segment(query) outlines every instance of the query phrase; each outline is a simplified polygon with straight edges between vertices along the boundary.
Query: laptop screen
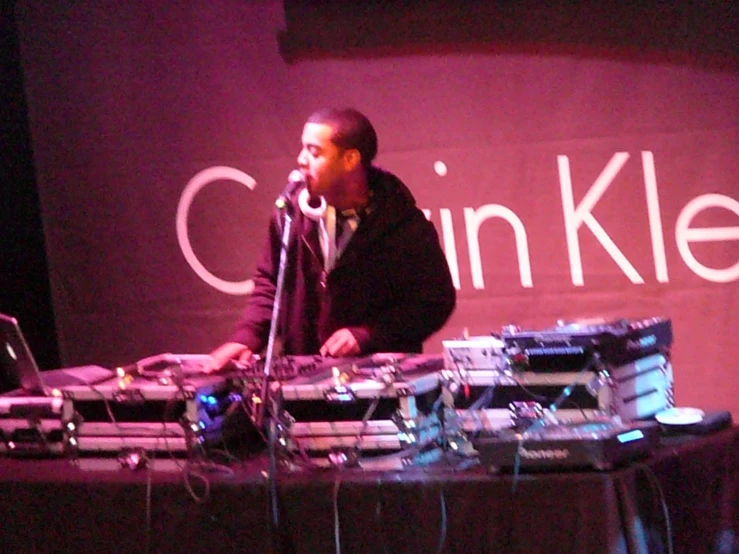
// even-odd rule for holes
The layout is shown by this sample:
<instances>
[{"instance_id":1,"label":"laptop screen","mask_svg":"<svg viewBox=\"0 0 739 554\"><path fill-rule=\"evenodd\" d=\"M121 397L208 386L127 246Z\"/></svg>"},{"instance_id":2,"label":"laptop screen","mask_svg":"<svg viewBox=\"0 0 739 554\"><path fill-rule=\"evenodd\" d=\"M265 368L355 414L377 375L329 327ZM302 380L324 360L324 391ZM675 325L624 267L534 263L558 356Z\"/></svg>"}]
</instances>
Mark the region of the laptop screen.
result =
<instances>
[{"instance_id":1,"label":"laptop screen","mask_svg":"<svg viewBox=\"0 0 739 554\"><path fill-rule=\"evenodd\" d=\"M28 394L37 395L44 395L46 390L40 375L38 367L18 324L17 319L0 313L0 364L2 380L3 393L9 390L22 389Z\"/></svg>"}]
</instances>

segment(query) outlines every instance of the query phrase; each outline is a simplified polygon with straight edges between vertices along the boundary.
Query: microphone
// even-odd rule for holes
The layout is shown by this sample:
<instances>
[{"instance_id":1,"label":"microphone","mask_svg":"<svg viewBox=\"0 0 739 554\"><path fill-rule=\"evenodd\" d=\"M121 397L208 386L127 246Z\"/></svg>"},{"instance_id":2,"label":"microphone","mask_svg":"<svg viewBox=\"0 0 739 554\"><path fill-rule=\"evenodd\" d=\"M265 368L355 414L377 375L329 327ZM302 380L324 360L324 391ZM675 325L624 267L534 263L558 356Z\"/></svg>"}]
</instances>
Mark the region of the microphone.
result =
<instances>
[{"instance_id":1,"label":"microphone","mask_svg":"<svg viewBox=\"0 0 739 554\"><path fill-rule=\"evenodd\" d=\"M283 209L288 206L290 197L300 185L305 184L305 178L302 172L296 169L291 172L288 177L288 182L284 189L275 202L275 206L279 209Z\"/></svg>"}]
</instances>

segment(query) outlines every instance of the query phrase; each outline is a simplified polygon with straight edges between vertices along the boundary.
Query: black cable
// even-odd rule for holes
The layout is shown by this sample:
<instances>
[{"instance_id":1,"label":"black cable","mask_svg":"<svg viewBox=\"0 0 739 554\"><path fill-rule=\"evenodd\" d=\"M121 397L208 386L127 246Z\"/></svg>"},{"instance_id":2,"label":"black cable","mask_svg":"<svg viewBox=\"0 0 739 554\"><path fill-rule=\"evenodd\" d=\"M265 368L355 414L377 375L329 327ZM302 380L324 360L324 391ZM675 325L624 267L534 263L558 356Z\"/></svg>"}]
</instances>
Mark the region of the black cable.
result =
<instances>
[{"instance_id":1,"label":"black cable","mask_svg":"<svg viewBox=\"0 0 739 554\"><path fill-rule=\"evenodd\" d=\"M154 438L163 440L169 458L181 473L185 489L194 501L198 503L205 503L210 497L211 483L202 469L208 466L203 459L195 459L193 450L188 448L186 434L192 430L184 430L184 438L188 458L186 462L182 463L171 446L169 438L180 438L172 433L171 437L167 427L167 423L173 423L171 418L175 415L173 411L178 401L187 402L187 395L184 389L184 382L180 380L177 384L177 389L172 397L165 402L162 414L162 432ZM156 459L156 449L153 450L151 460L145 455L147 470L147 477L150 481L150 472ZM196 492L194 485L198 480L203 486L202 495ZM118 428L124 441L122 429ZM150 502L149 491L147 497L147 502ZM151 506L147 505L147 511Z\"/></svg>"},{"instance_id":2,"label":"black cable","mask_svg":"<svg viewBox=\"0 0 739 554\"><path fill-rule=\"evenodd\" d=\"M183 485L188 493L195 502L201 504L205 503L210 497L211 486L210 481L204 473L200 469L204 466L188 461L182 468ZM202 494L198 494L194 489L193 484L196 481L200 481L203 485L203 490ZM193 469L198 467L198 470Z\"/></svg>"},{"instance_id":3,"label":"black cable","mask_svg":"<svg viewBox=\"0 0 739 554\"><path fill-rule=\"evenodd\" d=\"M514 461L513 473L512 492L515 493L517 489L518 482L520 474L521 450L523 446L524 438L523 434L519 434L518 437L518 447L517 445Z\"/></svg>"},{"instance_id":4,"label":"black cable","mask_svg":"<svg viewBox=\"0 0 739 554\"><path fill-rule=\"evenodd\" d=\"M428 439L426 441L402 450L383 455L374 456L370 459L374 462L392 460L397 459L402 460L419 454L428 446L435 444L436 439Z\"/></svg>"},{"instance_id":5,"label":"black cable","mask_svg":"<svg viewBox=\"0 0 739 554\"><path fill-rule=\"evenodd\" d=\"M374 398L372 402L365 413L361 421L362 426L359 431L355 438L355 443L352 448L354 450L360 450L360 446L364 439L364 434L366 430L369 425L369 421L371 417L374 413L376 409L379 404L381 398L378 392L378 396ZM386 389L390 387L386 387L385 391Z\"/></svg>"},{"instance_id":6,"label":"black cable","mask_svg":"<svg viewBox=\"0 0 739 554\"><path fill-rule=\"evenodd\" d=\"M652 490L655 494L662 511L665 525L665 534L667 542L667 554L674 554L673 537L673 531L669 512L663 490L657 477L651 467L643 463L635 464L635 468L643 471Z\"/></svg>"},{"instance_id":7,"label":"black cable","mask_svg":"<svg viewBox=\"0 0 739 554\"><path fill-rule=\"evenodd\" d=\"M211 486L210 481L203 470L210 464L202 458L198 459L192 448L187 448L187 459L186 463L182 464L170 447L168 436L166 430L166 414L163 423L165 426L162 436L164 439L167 451L170 458L181 472L184 488L195 502L201 504L209 501ZM176 400L179 393L182 393L183 399L187 402L181 382L174 397L167 401L173 405ZM202 494L198 494L195 489L195 482L201 482L203 486ZM187 447L187 433L192 430L185 429L185 439ZM215 467L219 464L211 464ZM165 405L165 413L167 408Z\"/></svg>"},{"instance_id":8,"label":"black cable","mask_svg":"<svg viewBox=\"0 0 739 554\"><path fill-rule=\"evenodd\" d=\"M440 487L440 508L441 518L440 529L440 533L437 551L438 554L441 554L445 545L447 533L447 511L445 497L443 487Z\"/></svg>"},{"instance_id":9,"label":"black cable","mask_svg":"<svg viewBox=\"0 0 739 554\"><path fill-rule=\"evenodd\" d=\"M546 396L535 393L530 389L522 382L518 378L516 375L510 375L509 377L515 382L517 386L521 389L533 399L540 402L550 402L552 401L551 397Z\"/></svg>"},{"instance_id":10,"label":"black cable","mask_svg":"<svg viewBox=\"0 0 739 554\"><path fill-rule=\"evenodd\" d=\"M556 400L548 396L536 394L525 385L515 376L510 376L519 387L533 399L541 403L542 402L552 403ZM589 418L582 407L571 399L567 399L563 404L570 404L580 411L585 420L589 420ZM579 379L579 374L575 382L576 383Z\"/></svg>"},{"instance_id":11,"label":"black cable","mask_svg":"<svg viewBox=\"0 0 739 554\"><path fill-rule=\"evenodd\" d=\"M369 421L379 404L382 397L381 394L391 388L395 383L395 381L391 381L386 383L384 388L380 391L377 392L377 396L375 397L365 413L361 421L362 425L358 434L354 445L351 449L357 453L357 464L359 465L361 461L361 457L359 454L361 451L360 445L364 439L364 433L369 425Z\"/></svg>"},{"instance_id":12,"label":"black cable","mask_svg":"<svg viewBox=\"0 0 739 554\"><path fill-rule=\"evenodd\" d=\"M600 355L596 352L594 352L589 360L577 374L571 383L565 387L561 393L553 403L548 408L551 413L555 413L559 408L569 397L582 376L594 366L601 366Z\"/></svg>"},{"instance_id":13,"label":"black cable","mask_svg":"<svg viewBox=\"0 0 739 554\"><path fill-rule=\"evenodd\" d=\"M173 411L178 401L183 400L185 404L185 415L187 411L187 395L184 389L184 381L180 379L177 383L177 390L174 395L165 402L162 417L162 433L154 437L158 440L163 439L169 457L181 472L185 489L194 501L201 504L210 499L211 484L206 474L209 471L221 471L233 476L233 472L229 467L206 460L194 458L192 449L187 449L189 459L183 465L177 457L168 439L180 437L174 433L170 434L167 423L173 423L176 415ZM144 448L141 454L147 470L145 509L145 541L144 550L147 554L151 552L152 544L152 474L157 453L153 451L150 459ZM124 449L128 448L126 435L116 418L113 412L110 401L106 398L105 394L90 383L86 383L88 387L102 399L109 419L118 432ZM196 493L194 485L198 481L204 486L201 494ZM227 452L227 456L233 460L237 459ZM185 429L185 440L187 441L186 433L192 431Z\"/></svg>"},{"instance_id":14,"label":"black cable","mask_svg":"<svg viewBox=\"0 0 739 554\"><path fill-rule=\"evenodd\" d=\"M275 552L282 552L280 525L279 501L277 487L277 472L276 445L279 420L278 418L281 410L281 394L279 390L276 397L271 393L269 400L271 404L269 411L265 405L263 421L267 423L268 427L268 441L267 439L268 453L267 490L270 505L271 523L271 532L273 548ZM268 398L261 398L261 402L267 402ZM257 422L253 421L255 427ZM265 390L269 390L268 386Z\"/></svg>"},{"instance_id":15,"label":"black cable","mask_svg":"<svg viewBox=\"0 0 739 554\"><path fill-rule=\"evenodd\" d=\"M241 462L239 458L231 453L227 448L222 449L213 448L209 450L209 458L213 458L217 456L223 456L228 463L236 463Z\"/></svg>"},{"instance_id":16,"label":"black cable","mask_svg":"<svg viewBox=\"0 0 739 554\"><path fill-rule=\"evenodd\" d=\"M169 436L167 432L167 424L172 422L167 420L169 415L175 415L172 413L178 399L178 395L182 394L182 399L185 403L187 402L185 392L182 383L178 383L176 393L166 401L162 415L162 433L156 439L163 438L169 458L174 461L175 464L180 471L184 471L184 465L180 463L170 445L169 440ZM188 458L192 454L187 447L187 433L189 432L187 429L183 429L184 433L185 446L188 453ZM176 436L172 438L177 438Z\"/></svg>"},{"instance_id":17,"label":"black cable","mask_svg":"<svg viewBox=\"0 0 739 554\"><path fill-rule=\"evenodd\" d=\"M341 482L340 475L337 473L334 484L333 497L334 526L335 544L335 550L336 554L341 554L340 527L340 519L338 501L339 490Z\"/></svg>"},{"instance_id":18,"label":"black cable","mask_svg":"<svg viewBox=\"0 0 739 554\"><path fill-rule=\"evenodd\" d=\"M555 413L559 408L568 398L581 377L594 366L601 365L599 353L594 352L586 364L581 369L570 384L566 386L555 401L551 403L547 410L551 413ZM543 427L546 419L546 410L542 415L534 421L524 430L518 436L518 443L514 463L512 490L515 494L517 487L520 473L521 453L525 439L538 427Z\"/></svg>"},{"instance_id":19,"label":"black cable","mask_svg":"<svg viewBox=\"0 0 739 554\"><path fill-rule=\"evenodd\" d=\"M122 443L125 448L126 444L123 429L121 428L114 415L109 401L105 396L105 395L102 391L91 385L90 388L92 391L100 396L103 402L108 416L111 422L115 427L120 434L122 439Z\"/></svg>"},{"instance_id":20,"label":"black cable","mask_svg":"<svg viewBox=\"0 0 739 554\"><path fill-rule=\"evenodd\" d=\"M221 418L220 425L220 436L217 444L222 447L222 451L228 459L229 457L232 462L245 461L239 458L233 453L230 450L224 434L224 428L232 417L235 417L236 411L241 405L241 410L246 414L249 421L253 423L253 419L248 413L247 409L244 405L243 398L241 394L238 401L233 401L224 411L219 417ZM221 452L221 450L214 445L206 448L210 455ZM262 432L260 431L260 437L266 442Z\"/></svg>"},{"instance_id":21,"label":"black cable","mask_svg":"<svg viewBox=\"0 0 739 554\"><path fill-rule=\"evenodd\" d=\"M471 411L483 409L488 408L493 399L493 398L497 384L493 384L487 387L480 397L471 404L467 409Z\"/></svg>"},{"instance_id":22,"label":"black cable","mask_svg":"<svg viewBox=\"0 0 739 554\"><path fill-rule=\"evenodd\" d=\"M299 460L295 453L290 452L292 459L291 463L299 466L305 469L326 471L331 469L331 467L327 467L321 466L312 461L302 443L301 440L293 436L288 429L288 439L292 442L300 455Z\"/></svg>"},{"instance_id":23,"label":"black cable","mask_svg":"<svg viewBox=\"0 0 739 554\"><path fill-rule=\"evenodd\" d=\"M268 477L270 502L271 508L272 524L275 532L279 537L279 510L276 478L277 474L276 457L276 448L275 444L276 440L277 426L276 420L272 417L268 417L268 424L270 428L268 445L269 453Z\"/></svg>"},{"instance_id":24,"label":"black cable","mask_svg":"<svg viewBox=\"0 0 739 554\"><path fill-rule=\"evenodd\" d=\"M281 429L286 433L285 441L290 441L298 451L299 457L293 452L287 449L282 454L290 457L290 463L299 466L303 469L318 470L325 471L331 468L320 466L311 460L306 450L299 439L292 434L291 426L279 421L279 417L274 416L277 422L281 425ZM254 420L248 409L248 407L243 400L239 403L242 409L249 419L254 425ZM267 446L270 442L267 436L263 433L261 429L256 429L259 435ZM279 408L274 408L275 413L282 414L281 397L280 397Z\"/></svg>"},{"instance_id":25,"label":"black cable","mask_svg":"<svg viewBox=\"0 0 739 554\"><path fill-rule=\"evenodd\" d=\"M211 472L220 472L232 476L234 471L226 465L213 462L201 443L197 442L193 445L188 444L187 434L191 432L193 441L197 441L198 437L192 429L184 429L185 435L184 439L188 457L185 463L181 464L172 450L169 441L170 437L165 424L173 422L169 416L174 416L172 409L180 399L185 402L185 413L183 417L187 415L187 407L188 395L184 388L185 381L179 380L177 384L177 390L173 396L166 401L163 417L163 433L159 438L163 438L168 454L182 474L184 487L194 501L201 504L207 502L210 498L211 484L207 474ZM202 493L198 494L195 489L195 485L199 481L203 487ZM185 424L193 424L197 423L186 420ZM178 438L175 434L174 438Z\"/></svg>"},{"instance_id":26,"label":"black cable","mask_svg":"<svg viewBox=\"0 0 739 554\"><path fill-rule=\"evenodd\" d=\"M146 492L145 515L145 553L148 554L151 552L152 518L152 503L151 499L152 495L152 469L151 464L147 463L146 466L146 473L147 477L146 482Z\"/></svg>"},{"instance_id":27,"label":"black cable","mask_svg":"<svg viewBox=\"0 0 739 554\"><path fill-rule=\"evenodd\" d=\"M211 484L206 473L210 470L223 471L233 475L232 470L225 466L212 462L204 457L204 450L195 450L202 445L196 444L192 447L188 444L187 433L195 433L190 429L183 429L187 459L184 464L178 459L175 452L172 448L169 439L179 437L173 433L170 437L166 424L174 422L173 418L177 415L173 411L178 401L182 401L186 404L183 417L187 414L187 392L184 388L184 379L176 380L177 389L174 395L166 401L162 415L162 432L156 439L163 439L169 457L181 473L185 489L195 502L201 504L207 502L210 498ZM200 494L195 490L195 485L198 481L202 484L203 490ZM152 463L157 455L154 451L152 458ZM186 424L194 424L195 422L185 421ZM192 438L197 441L197 436Z\"/></svg>"},{"instance_id":28,"label":"black cable","mask_svg":"<svg viewBox=\"0 0 739 554\"><path fill-rule=\"evenodd\" d=\"M381 544L384 553L389 554L386 542L382 517L382 486L381 479L378 477L377 481L378 491L377 501L375 509L375 517Z\"/></svg>"},{"instance_id":29,"label":"black cable","mask_svg":"<svg viewBox=\"0 0 739 554\"><path fill-rule=\"evenodd\" d=\"M246 400L242 397L240 401L238 401L238 405L249 419L254 427L259 436L262 440L265 445L269 443L268 435L264 433L262 428L256 424L256 420L255 415L251 412Z\"/></svg>"},{"instance_id":30,"label":"black cable","mask_svg":"<svg viewBox=\"0 0 739 554\"><path fill-rule=\"evenodd\" d=\"M149 554L151 550L151 536L152 532L151 521L151 508L152 504L151 500L152 492L152 469L145 451L142 454L147 471L145 505L145 553ZM126 439L125 434L116 419L109 402L104 393L89 382L85 382L86 386L93 392L99 396L102 400L108 416L111 422L119 433L123 447L126 448ZM79 433L76 438L79 442Z\"/></svg>"},{"instance_id":31,"label":"black cable","mask_svg":"<svg viewBox=\"0 0 739 554\"><path fill-rule=\"evenodd\" d=\"M585 411L578 403L571 399L567 399L563 404L563 406L567 405L571 405L575 408L580 411L580 413L585 421L590 421L590 417L588 415Z\"/></svg>"},{"instance_id":32,"label":"black cable","mask_svg":"<svg viewBox=\"0 0 739 554\"><path fill-rule=\"evenodd\" d=\"M177 390L172 398L167 400L163 415L163 433L157 438L163 438L169 457L180 471L183 479L183 485L190 496L196 503L205 503L210 497L211 484L203 469L206 465L205 460L196 458L193 448L188 448L187 439L187 433L193 431L184 429L185 436L184 437L187 456L187 460L183 465L170 447L169 438L166 427L168 414L179 399L180 394L185 404L185 414L187 409L186 405L187 397L185 393L183 380L177 381ZM203 490L202 494L198 494L195 489L195 482L200 481L203 486Z\"/></svg>"}]
</instances>

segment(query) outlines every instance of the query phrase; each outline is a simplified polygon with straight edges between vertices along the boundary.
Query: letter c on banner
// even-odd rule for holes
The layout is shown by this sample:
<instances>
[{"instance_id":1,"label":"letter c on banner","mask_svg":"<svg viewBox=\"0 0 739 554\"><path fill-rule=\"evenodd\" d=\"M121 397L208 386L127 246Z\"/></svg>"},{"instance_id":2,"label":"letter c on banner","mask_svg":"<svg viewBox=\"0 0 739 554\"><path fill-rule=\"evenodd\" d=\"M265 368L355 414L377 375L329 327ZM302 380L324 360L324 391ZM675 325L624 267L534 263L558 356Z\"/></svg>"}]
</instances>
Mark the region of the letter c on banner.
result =
<instances>
[{"instance_id":1,"label":"letter c on banner","mask_svg":"<svg viewBox=\"0 0 739 554\"><path fill-rule=\"evenodd\" d=\"M214 288L227 294L238 295L250 294L254 288L254 282L250 279L238 282L228 281L218 278L206 269L194 253L189 238L187 225L190 207L194 198L199 191L207 185L218 180L230 180L241 184L253 190L257 183L251 176L239 170L226 166L214 166L201 171L190 180L183 191L178 205L176 219L176 231L179 245L187 262L199 277L205 282Z\"/></svg>"}]
</instances>

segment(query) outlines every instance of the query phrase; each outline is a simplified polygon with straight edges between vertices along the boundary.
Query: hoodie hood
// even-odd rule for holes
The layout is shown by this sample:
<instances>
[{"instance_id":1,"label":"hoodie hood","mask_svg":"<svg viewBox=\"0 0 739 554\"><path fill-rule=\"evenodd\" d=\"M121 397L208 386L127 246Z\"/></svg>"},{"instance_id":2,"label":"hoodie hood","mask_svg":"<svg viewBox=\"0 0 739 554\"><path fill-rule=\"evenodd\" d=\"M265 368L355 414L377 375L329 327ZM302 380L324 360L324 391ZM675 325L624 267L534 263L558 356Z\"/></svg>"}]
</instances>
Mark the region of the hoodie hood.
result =
<instances>
[{"instance_id":1,"label":"hoodie hood","mask_svg":"<svg viewBox=\"0 0 739 554\"><path fill-rule=\"evenodd\" d=\"M373 211L382 212L382 218L389 224L397 223L398 219L404 219L411 212L416 210L416 200L408 187L395 175L380 168L372 166L368 171L368 185L374 196L373 204Z\"/></svg>"}]
</instances>

